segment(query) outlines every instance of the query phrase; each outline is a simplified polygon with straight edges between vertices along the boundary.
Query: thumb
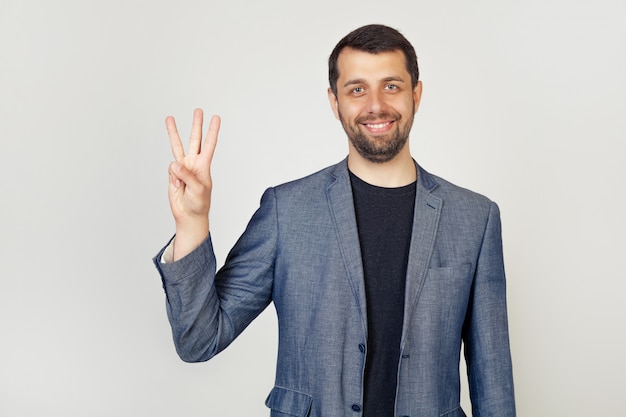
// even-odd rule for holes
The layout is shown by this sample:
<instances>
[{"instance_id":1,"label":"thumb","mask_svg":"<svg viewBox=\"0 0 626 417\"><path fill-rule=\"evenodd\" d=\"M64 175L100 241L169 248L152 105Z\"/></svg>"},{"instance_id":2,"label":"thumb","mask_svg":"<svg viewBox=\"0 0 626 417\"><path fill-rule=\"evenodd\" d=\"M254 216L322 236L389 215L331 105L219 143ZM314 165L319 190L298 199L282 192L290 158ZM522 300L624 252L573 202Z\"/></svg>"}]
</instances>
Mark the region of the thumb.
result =
<instances>
[{"instance_id":1,"label":"thumb","mask_svg":"<svg viewBox=\"0 0 626 417\"><path fill-rule=\"evenodd\" d=\"M183 184L188 187L194 187L199 185L198 181L193 173L188 170L184 165L176 161L170 163L169 172L172 184L177 188L183 185Z\"/></svg>"}]
</instances>

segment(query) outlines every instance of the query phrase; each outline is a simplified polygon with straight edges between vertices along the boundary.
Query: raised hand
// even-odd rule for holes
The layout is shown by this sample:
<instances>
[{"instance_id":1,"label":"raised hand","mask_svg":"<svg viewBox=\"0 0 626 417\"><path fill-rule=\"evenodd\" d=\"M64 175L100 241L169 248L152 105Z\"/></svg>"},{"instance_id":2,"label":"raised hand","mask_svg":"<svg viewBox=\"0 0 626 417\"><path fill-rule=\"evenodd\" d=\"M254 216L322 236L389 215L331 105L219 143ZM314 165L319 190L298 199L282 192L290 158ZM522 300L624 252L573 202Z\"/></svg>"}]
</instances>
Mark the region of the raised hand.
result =
<instances>
[{"instance_id":1,"label":"raised hand","mask_svg":"<svg viewBox=\"0 0 626 417\"><path fill-rule=\"evenodd\" d=\"M212 182L210 172L210 167L217 141L220 124L220 119L217 115L212 117L203 143L202 137L203 111L197 108L194 113L188 151L186 155L176 125L175 120L172 116L166 117L166 125L171 146L175 161L170 164L168 193L171 210L176 223L176 238L174 244L174 260L179 259L193 250L207 237L209 230L208 216L211 200Z\"/></svg>"}]
</instances>

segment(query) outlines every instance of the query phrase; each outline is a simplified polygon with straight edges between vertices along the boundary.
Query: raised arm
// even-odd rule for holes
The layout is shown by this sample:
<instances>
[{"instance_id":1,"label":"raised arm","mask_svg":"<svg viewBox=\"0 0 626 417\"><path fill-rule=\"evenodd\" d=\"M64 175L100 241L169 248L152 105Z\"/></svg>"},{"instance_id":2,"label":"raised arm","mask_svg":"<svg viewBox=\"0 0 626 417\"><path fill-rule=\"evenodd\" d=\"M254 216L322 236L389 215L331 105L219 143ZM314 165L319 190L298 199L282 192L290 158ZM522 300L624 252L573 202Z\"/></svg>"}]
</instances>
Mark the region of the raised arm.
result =
<instances>
[{"instance_id":1,"label":"raised arm","mask_svg":"<svg viewBox=\"0 0 626 417\"><path fill-rule=\"evenodd\" d=\"M171 163L169 171L169 199L176 226L176 235L173 242L173 257L170 255L172 248L170 243L154 257L153 261L160 274L166 295L167 313L177 351L182 359L189 362L206 361L228 346L271 301L274 265L277 238L276 201L272 188L265 193L261 206L254 215L244 234L229 254L225 264L216 275L217 266L209 231L208 215L210 207L212 186L210 168L217 140L220 123L218 116L213 116L204 140L202 136L203 112L199 109L195 109L188 150L186 154L173 117L166 117L166 125L175 161Z\"/></svg>"},{"instance_id":2,"label":"raised arm","mask_svg":"<svg viewBox=\"0 0 626 417\"><path fill-rule=\"evenodd\" d=\"M188 254L202 243L209 234L209 221L208 216L211 200L212 182L210 172L210 167L217 141L220 124L220 117L212 116L204 142L202 137L203 113L202 109L195 109L189 142L188 151L185 155L185 150L178 132L174 117L170 116L166 117L166 125L171 147L175 160L169 165L169 181L168 194L170 205L176 226L176 236L174 242L174 262Z\"/></svg>"}]
</instances>

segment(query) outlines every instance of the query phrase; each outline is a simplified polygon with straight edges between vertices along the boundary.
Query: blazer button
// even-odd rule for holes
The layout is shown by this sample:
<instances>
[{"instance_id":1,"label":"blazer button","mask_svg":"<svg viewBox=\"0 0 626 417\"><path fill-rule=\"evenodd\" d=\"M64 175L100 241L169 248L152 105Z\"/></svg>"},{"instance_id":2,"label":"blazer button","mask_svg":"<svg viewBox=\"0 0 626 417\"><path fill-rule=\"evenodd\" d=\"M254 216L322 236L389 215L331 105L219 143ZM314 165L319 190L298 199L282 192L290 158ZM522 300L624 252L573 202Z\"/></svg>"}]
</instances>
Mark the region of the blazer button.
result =
<instances>
[{"instance_id":1,"label":"blazer button","mask_svg":"<svg viewBox=\"0 0 626 417\"><path fill-rule=\"evenodd\" d=\"M361 410L361 406L358 404L353 404L351 408L352 408L352 410L356 412L360 412Z\"/></svg>"}]
</instances>

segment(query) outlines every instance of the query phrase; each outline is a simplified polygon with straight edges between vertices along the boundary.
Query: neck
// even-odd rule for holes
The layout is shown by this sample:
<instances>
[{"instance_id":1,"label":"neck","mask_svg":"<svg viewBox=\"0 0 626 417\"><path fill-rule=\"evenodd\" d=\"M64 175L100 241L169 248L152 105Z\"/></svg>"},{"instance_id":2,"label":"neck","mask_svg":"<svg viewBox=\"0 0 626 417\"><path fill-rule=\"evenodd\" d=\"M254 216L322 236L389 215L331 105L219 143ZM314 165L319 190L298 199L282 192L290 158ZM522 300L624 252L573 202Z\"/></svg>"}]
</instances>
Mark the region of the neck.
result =
<instances>
[{"instance_id":1,"label":"neck","mask_svg":"<svg viewBox=\"0 0 626 417\"><path fill-rule=\"evenodd\" d=\"M372 185L389 188L400 187L410 184L416 181L417 177L417 173L415 164L408 150L408 143L403 150L390 161L382 163L374 163L360 156L354 149L350 149L348 157L348 166L349 170L362 180Z\"/></svg>"}]
</instances>

